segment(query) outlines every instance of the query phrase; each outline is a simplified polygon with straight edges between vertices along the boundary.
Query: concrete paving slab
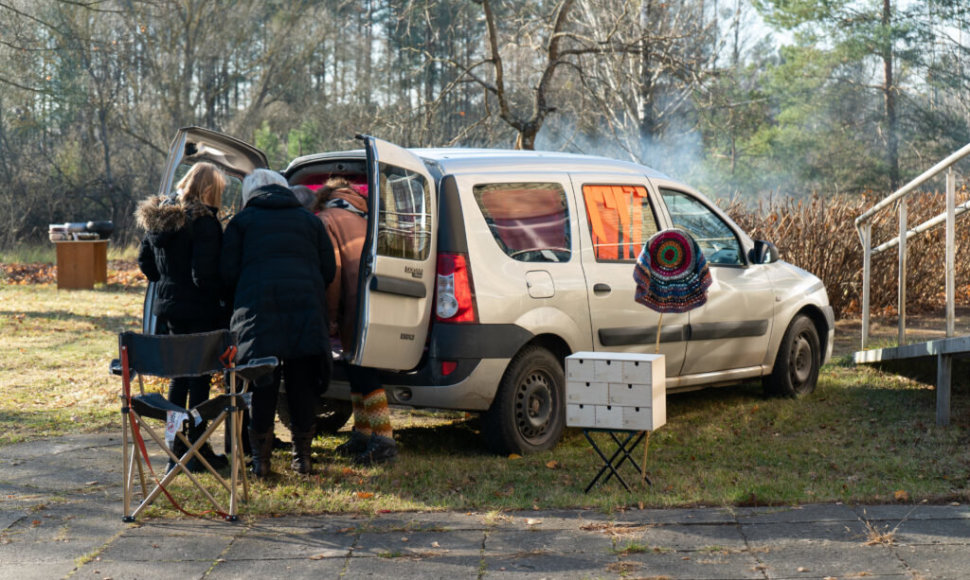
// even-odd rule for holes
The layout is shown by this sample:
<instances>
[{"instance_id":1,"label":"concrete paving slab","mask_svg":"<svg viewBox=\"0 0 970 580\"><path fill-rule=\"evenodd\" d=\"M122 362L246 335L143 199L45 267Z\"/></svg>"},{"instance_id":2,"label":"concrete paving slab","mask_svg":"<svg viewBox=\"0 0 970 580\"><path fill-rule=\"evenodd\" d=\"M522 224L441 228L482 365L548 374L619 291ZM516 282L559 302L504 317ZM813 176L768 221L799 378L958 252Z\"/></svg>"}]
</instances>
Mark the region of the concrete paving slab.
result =
<instances>
[{"instance_id":1,"label":"concrete paving slab","mask_svg":"<svg viewBox=\"0 0 970 580\"><path fill-rule=\"evenodd\" d=\"M3 563L2 566L0 576L6 579L29 580L50 580L54 578L65 578L75 569L76 565L74 561L65 561L54 561L23 563ZM100 575L94 578L102 578Z\"/></svg>"},{"instance_id":2,"label":"concrete paving slab","mask_svg":"<svg viewBox=\"0 0 970 580\"><path fill-rule=\"evenodd\" d=\"M111 542L99 555L103 562L121 561L148 562L184 561L207 562L212 563L227 550L233 539L222 536L187 532L182 534L159 534L155 536L143 535L137 536L126 534Z\"/></svg>"},{"instance_id":3,"label":"concrete paving slab","mask_svg":"<svg viewBox=\"0 0 970 580\"><path fill-rule=\"evenodd\" d=\"M376 514L368 523L367 530L387 529L416 530L432 531L437 530L443 531L450 530L481 530L495 525L494 518L487 514L480 512L405 512L401 513L388 513Z\"/></svg>"},{"instance_id":4,"label":"concrete paving slab","mask_svg":"<svg viewBox=\"0 0 970 580\"><path fill-rule=\"evenodd\" d=\"M864 544L868 539L868 533L862 522L854 521L837 522L833 521L785 523L751 523L743 520L740 525L740 531L751 547L774 546L795 543L814 542Z\"/></svg>"},{"instance_id":5,"label":"concrete paving slab","mask_svg":"<svg viewBox=\"0 0 970 580\"><path fill-rule=\"evenodd\" d=\"M59 506L57 511L51 510L40 510L28 513L0 532L0 563L4 566L14 563L39 563L61 560L69 561L99 551L108 540L118 534L118 526L110 526L104 521L103 517L89 510L79 509L77 513L72 513L68 507Z\"/></svg>"},{"instance_id":6,"label":"concrete paving slab","mask_svg":"<svg viewBox=\"0 0 970 580\"><path fill-rule=\"evenodd\" d=\"M16 509L10 511L0 510L0 535L2 533L17 522L29 515L28 512L20 509Z\"/></svg>"},{"instance_id":7,"label":"concrete paving slab","mask_svg":"<svg viewBox=\"0 0 970 580\"><path fill-rule=\"evenodd\" d=\"M805 542L796 544L768 547L754 552L764 567L764 572L767 578L775 579L800 578L864 578L903 577L910 578L904 565L887 546L866 546L862 544L853 545L835 542Z\"/></svg>"},{"instance_id":8,"label":"concrete paving slab","mask_svg":"<svg viewBox=\"0 0 970 580\"><path fill-rule=\"evenodd\" d=\"M369 532L360 534L353 549L353 556L358 557L368 556L381 557L411 557L430 558L447 556L481 558L486 536L485 530L461 530L444 532L407 532L374 534Z\"/></svg>"},{"instance_id":9,"label":"concrete paving slab","mask_svg":"<svg viewBox=\"0 0 970 580\"><path fill-rule=\"evenodd\" d=\"M829 504L761 507L751 508L745 507L735 508L735 514L738 521L744 523L788 523L811 522L853 522L859 519L858 514L849 506L839 503Z\"/></svg>"},{"instance_id":10,"label":"concrete paving slab","mask_svg":"<svg viewBox=\"0 0 970 580\"><path fill-rule=\"evenodd\" d=\"M616 556L606 555L591 558L589 554L566 553L511 553L498 555L487 555L484 559L485 578L510 578L531 580L542 579L569 579L618 578L620 573L612 571L620 564Z\"/></svg>"},{"instance_id":11,"label":"concrete paving slab","mask_svg":"<svg viewBox=\"0 0 970 580\"><path fill-rule=\"evenodd\" d=\"M634 522L640 524L734 524L737 518L732 510L727 508L704 508L702 509L659 509L629 510L613 515L612 519L617 522Z\"/></svg>"},{"instance_id":12,"label":"concrete paving slab","mask_svg":"<svg viewBox=\"0 0 970 580\"><path fill-rule=\"evenodd\" d=\"M345 578L393 578L397 580L420 580L431 579L440 580L473 579L478 578L482 568L481 558L467 557L399 557L389 558L355 557L348 560Z\"/></svg>"},{"instance_id":13,"label":"concrete paving slab","mask_svg":"<svg viewBox=\"0 0 970 580\"><path fill-rule=\"evenodd\" d=\"M310 580L333 579L340 578L346 566L346 558L338 559L301 559L241 560L218 562L204 579L209 580L236 580L248 578L267 580L282 578L289 580Z\"/></svg>"},{"instance_id":14,"label":"concrete paving slab","mask_svg":"<svg viewBox=\"0 0 970 580\"><path fill-rule=\"evenodd\" d=\"M122 561L108 561L96 560L82 565L71 578L86 578L120 580L170 580L174 578L203 578L212 567L214 563L203 561L153 561L149 562L139 561L128 562Z\"/></svg>"},{"instance_id":15,"label":"concrete paving slab","mask_svg":"<svg viewBox=\"0 0 970 580\"><path fill-rule=\"evenodd\" d=\"M255 531L260 531L268 533L287 533L298 534L313 530L324 532L330 532L349 533L358 532L370 525L372 518L369 514L324 514L312 516L294 516L254 519L248 519L243 526Z\"/></svg>"},{"instance_id":16,"label":"concrete paving slab","mask_svg":"<svg viewBox=\"0 0 970 580\"><path fill-rule=\"evenodd\" d=\"M894 521L936 519L960 519L970 521L970 505L957 504L953 505L935 505L921 504L919 505L872 505L854 506L854 510L862 520L868 521L883 520Z\"/></svg>"},{"instance_id":17,"label":"concrete paving slab","mask_svg":"<svg viewBox=\"0 0 970 580\"><path fill-rule=\"evenodd\" d=\"M595 558L605 556L615 560L614 551L615 544L612 537L604 534L555 530L547 532L510 530L490 530L485 538L484 551L485 556L494 556L498 554L513 555L565 554L578 555Z\"/></svg>"},{"instance_id":18,"label":"concrete paving slab","mask_svg":"<svg viewBox=\"0 0 970 580\"><path fill-rule=\"evenodd\" d=\"M527 511L516 511L503 514L501 518L495 518L493 524L495 528L529 530L535 529L548 530L576 530L600 524L607 524L614 520L614 516L595 510L558 510L542 511L531 510Z\"/></svg>"},{"instance_id":19,"label":"concrete paving slab","mask_svg":"<svg viewBox=\"0 0 970 580\"><path fill-rule=\"evenodd\" d=\"M345 558L349 556L357 540L357 536L354 532L344 533L333 533L323 530L316 529L298 533L291 533L261 530L251 530L235 539L231 546L221 556L227 561L270 560L285 559L324 559Z\"/></svg>"},{"instance_id":20,"label":"concrete paving slab","mask_svg":"<svg viewBox=\"0 0 970 580\"><path fill-rule=\"evenodd\" d=\"M900 546L894 548L896 555L904 564L914 578L929 578L939 580L966 580L970 574L970 551L966 546L948 545L935 545L933 546Z\"/></svg>"},{"instance_id":21,"label":"concrete paving slab","mask_svg":"<svg viewBox=\"0 0 970 580\"><path fill-rule=\"evenodd\" d=\"M970 520L954 522L955 521L920 519L922 520L906 520L893 524L887 523L880 527L878 523L873 524L880 530L888 530L894 532L893 536L896 543L905 544L952 544L966 546L970 546ZM970 576L970 568L967 575Z\"/></svg>"},{"instance_id":22,"label":"concrete paving slab","mask_svg":"<svg viewBox=\"0 0 970 580\"><path fill-rule=\"evenodd\" d=\"M695 580L733 580L737 579L752 580L763 580L765 576L761 564L750 551L708 550L693 551L647 550L648 551L625 553L619 557L622 567L629 577L642 578L687 578Z\"/></svg>"},{"instance_id":23,"label":"concrete paving slab","mask_svg":"<svg viewBox=\"0 0 970 580\"><path fill-rule=\"evenodd\" d=\"M616 548L622 549L632 546L639 546L654 549L681 551L716 551L721 550L742 551L748 546L736 525L709 525L705 524L695 525L674 525L649 525L636 528L615 536Z\"/></svg>"}]
</instances>

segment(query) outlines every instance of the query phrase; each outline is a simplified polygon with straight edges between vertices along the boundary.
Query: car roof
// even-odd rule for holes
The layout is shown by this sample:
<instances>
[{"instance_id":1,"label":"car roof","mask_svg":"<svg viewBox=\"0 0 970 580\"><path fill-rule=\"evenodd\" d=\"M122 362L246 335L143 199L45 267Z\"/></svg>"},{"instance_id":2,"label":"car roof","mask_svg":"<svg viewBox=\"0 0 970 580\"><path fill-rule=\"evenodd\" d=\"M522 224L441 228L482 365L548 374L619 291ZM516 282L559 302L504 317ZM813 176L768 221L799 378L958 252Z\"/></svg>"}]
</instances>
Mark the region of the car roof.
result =
<instances>
[{"instance_id":1,"label":"car roof","mask_svg":"<svg viewBox=\"0 0 970 580\"><path fill-rule=\"evenodd\" d=\"M592 155L546 151L470 148L412 148L407 150L423 160L434 171L445 174L489 173L501 171L510 172L536 170L539 163L543 170L558 169L572 172L593 173L605 172L645 176L652 178L669 179L666 175L649 167L626 161ZM359 150L310 154L294 159L283 173L289 175L300 167L341 158L364 159L364 150Z\"/></svg>"}]
</instances>

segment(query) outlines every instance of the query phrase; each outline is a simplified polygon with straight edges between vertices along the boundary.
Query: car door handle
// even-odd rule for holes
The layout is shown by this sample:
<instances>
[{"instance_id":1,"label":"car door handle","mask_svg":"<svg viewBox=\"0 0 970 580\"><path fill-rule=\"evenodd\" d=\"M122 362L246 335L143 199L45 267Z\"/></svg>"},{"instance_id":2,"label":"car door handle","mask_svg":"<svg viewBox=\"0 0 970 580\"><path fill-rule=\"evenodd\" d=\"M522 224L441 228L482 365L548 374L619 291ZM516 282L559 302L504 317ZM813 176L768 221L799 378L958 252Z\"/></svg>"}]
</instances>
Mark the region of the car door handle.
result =
<instances>
[{"instance_id":1,"label":"car door handle","mask_svg":"<svg viewBox=\"0 0 970 580\"><path fill-rule=\"evenodd\" d=\"M611 288L608 284L600 283L596 283L593 287L594 294L599 295L607 294L611 293Z\"/></svg>"}]
</instances>

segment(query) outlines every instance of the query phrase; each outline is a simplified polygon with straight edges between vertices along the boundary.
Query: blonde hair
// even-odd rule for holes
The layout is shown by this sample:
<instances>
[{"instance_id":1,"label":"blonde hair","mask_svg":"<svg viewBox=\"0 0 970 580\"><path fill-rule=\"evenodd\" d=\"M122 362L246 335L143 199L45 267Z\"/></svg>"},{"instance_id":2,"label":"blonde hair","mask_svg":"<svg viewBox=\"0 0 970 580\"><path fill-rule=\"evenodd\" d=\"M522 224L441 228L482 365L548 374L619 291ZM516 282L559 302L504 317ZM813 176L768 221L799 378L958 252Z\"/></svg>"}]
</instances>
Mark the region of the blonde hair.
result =
<instances>
[{"instance_id":1,"label":"blonde hair","mask_svg":"<svg viewBox=\"0 0 970 580\"><path fill-rule=\"evenodd\" d=\"M193 201L198 201L207 206L220 207L222 194L226 184L226 178L221 170L214 164L207 162L198 162L189 171L178 183L176 187L180 192L180 198L183 204Z\"/></svg>"}]
</instances>

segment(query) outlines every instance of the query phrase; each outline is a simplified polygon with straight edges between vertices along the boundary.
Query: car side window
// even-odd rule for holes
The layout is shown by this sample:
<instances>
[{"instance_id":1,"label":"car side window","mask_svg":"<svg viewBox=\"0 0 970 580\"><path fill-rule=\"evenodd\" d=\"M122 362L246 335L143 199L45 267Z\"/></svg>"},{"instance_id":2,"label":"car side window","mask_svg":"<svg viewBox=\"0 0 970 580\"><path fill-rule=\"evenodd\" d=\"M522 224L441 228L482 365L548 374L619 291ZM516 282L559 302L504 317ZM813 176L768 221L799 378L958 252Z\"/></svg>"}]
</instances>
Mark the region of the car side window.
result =
<instances>
[{"instance_id":1,"label":"car side window","mask_svg":"<svg viewBox=\"0 0 970 580\"><path fill-rule=\"evenodd\" d=\"M476 202L498 246L509 256L518 261L531 262L569 262L571 254L571 247L568 208L564 188L559 183L501 183L477 185L473 189Z\"/></svg>"},{"instance_id":2,"label":"car side window","mask_svg":"<svg viewBox=\"0 0 970 580\"><path fill-rule=\"evenodd\" d=\"M658 230L657 220L649 201L647 189L639 185L583 185L583 194L595 257L598 262L631 262L636 260L646 240Z\"/></svg>"},{"instance_id":3,"label":"car side window","mask_svg":"<svg viewBox=\"0 0 970 580\"><path fill-rule=\"evenodd\" d=\"M688 231L696 240L709 264L739 265L743 263L740 244L733 230L716 214L698 200L682 192L668 189L661 189L661 195L666 205L674 225Z\"/></svg>"},{"instance_id":4,"label":"car side window","mask_svg":"<svg viewBox=\"0 0 970 580\"><path fill-rule=\"evenodd\" d=\"M380 188L377 249L379 255L424 261L429 255L432 230L430 207L431 201L430 192L422 174L380 163L379 190Z\"/></svg>"}]
</instances>

